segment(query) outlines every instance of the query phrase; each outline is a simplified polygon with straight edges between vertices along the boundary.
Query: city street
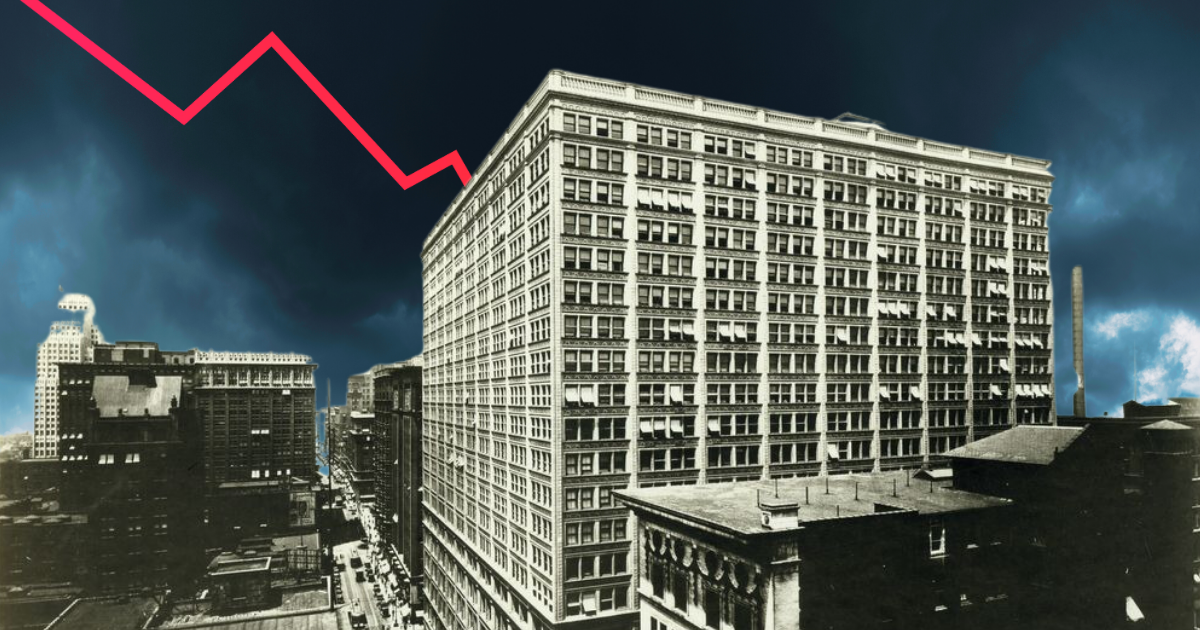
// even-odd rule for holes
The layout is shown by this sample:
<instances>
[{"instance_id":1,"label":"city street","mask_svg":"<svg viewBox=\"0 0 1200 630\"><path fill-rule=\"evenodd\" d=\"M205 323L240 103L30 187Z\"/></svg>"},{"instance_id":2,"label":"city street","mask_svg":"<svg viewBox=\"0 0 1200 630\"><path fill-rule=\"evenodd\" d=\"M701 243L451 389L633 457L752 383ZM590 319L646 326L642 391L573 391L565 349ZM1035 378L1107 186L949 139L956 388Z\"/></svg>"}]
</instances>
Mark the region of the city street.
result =
<instances>
[{"instance_id":1,"label":"city street","mask_svg":"<svg viewBox=\"0 0 1200 630\"><path fill-rule=\"evenodd\" d=\"M347 615L349 611L360 611L366 614L369 629L374 630L391 627L394 619L383 617L375 593L376 584L382 590L383 586L379 584L378 577L372 574L365 580L360 582L356 580L356 572L361 570L367 575L370 564L367 549L360 549L357 541L334 546L335 560L344 567L336 575L342 582L345 603L338 614ZM357 556L363 559L363 564L358 568L352 567L352 559Z\"/></svg>"}]
</instances>

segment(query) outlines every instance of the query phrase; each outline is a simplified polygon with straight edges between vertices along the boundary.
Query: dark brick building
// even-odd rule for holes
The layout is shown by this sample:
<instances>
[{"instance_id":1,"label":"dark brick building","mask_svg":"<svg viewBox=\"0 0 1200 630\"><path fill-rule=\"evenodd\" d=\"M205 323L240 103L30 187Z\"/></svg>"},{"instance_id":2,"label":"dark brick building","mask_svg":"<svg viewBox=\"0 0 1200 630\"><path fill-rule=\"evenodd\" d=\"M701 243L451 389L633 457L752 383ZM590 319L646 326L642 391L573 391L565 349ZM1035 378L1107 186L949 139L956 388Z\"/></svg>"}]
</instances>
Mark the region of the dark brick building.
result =
<instances>
[{"instance_id":1,"label":"dark brick building","mask_svg":"<svg viewBox=\"0 0 1200 630\"><path fill-rule=\"evenodd\" d=\"M219 352L192 350L187 359L196 365L196 409L203 431L204 497L213 543L224 547L248 536L274 535L315 528L316 486L317 481L315 391L313 376L316 366L308 356L287 353Z\"/></svg>"},{"instance_id":2,"label":"dark brick building","mask_svg":"<svg viewBox=\"0 0 1200 630\"><path fill-rule=\"evenodd\" d=\"M202 433L195 414L194 367L174 362L153 343L120 343L97 347L93 364L62 364L60 374L60 416L59 457L61 466L60 507L64 513L87 515L89 540L86 585L101 590L117 590L128 587L162 586L191 576L191 571L200 567L203 535L202 506Z\"/></svg>"},{"instance_id":3,"label":"dark brick building","mask_svg":"<svg viewBox=\"0 0 1200 630\"><path fill-rule=\"evenodd\" d=\"M1183 425L1167 421L1138 427L1123 434L1096 427L1018 427L950 451L953 482L900 472L731 484L713 484L691 488L645 488L617 493L638 515L637 547L631 562L640 584L642 629L797 630L839 628L909 628L1036 629L1143 628L1182 630L1193 627L1192 437ZM597 583L626 571L624 555L606 548L597 537L581 548L568 530L564 544L578 546L566 557L563 580ZM1138 472L1130 477L1122 453L1136 453ZM606 604L594 600L577 602L584 615Z\"/></svg>"},{"instance_id":4,"label":"dark brick building","mask_svg":"<svg viewBox=\"0 0 1200 630\"><path fill-rule=\"evenodd\" d=\"M416 578L422 575L421 544L422 423L421 418L421 358L417 357L411 360L378 368L375 380L374 434L376 439L374 457L375 498L374 511L380 533L407 571L407 577Z\"/></svg>"}]
</instances>

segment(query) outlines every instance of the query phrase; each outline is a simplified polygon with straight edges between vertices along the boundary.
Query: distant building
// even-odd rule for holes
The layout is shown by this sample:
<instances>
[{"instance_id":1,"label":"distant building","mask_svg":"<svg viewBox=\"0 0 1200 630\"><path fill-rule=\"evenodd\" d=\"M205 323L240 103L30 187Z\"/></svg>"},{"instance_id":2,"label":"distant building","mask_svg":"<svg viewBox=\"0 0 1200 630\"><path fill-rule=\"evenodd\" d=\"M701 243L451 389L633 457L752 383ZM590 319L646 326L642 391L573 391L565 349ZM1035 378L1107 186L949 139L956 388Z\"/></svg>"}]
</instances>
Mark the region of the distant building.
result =
<instances>
[{"instance_id":1,"label":"distant building","mask_svg":"<svg viewBox=\"0 0 1200 630\"><path fill-rule=\"evenodd\" d=\"M196 364L197 413L204 430L204 471L209 523L220 544L229 544L243 537L279 534L315 527L317 467L316 458L316 419L314 373L317 367L308 356L289 353L217 352L192 350L187 358Z\"/></svg>"},{"instance_id":2,"label":"distant building","mask_svg":"<svg viewBox=\"0 0 1200 630\"><path fill-rule=\"evenodd\" d=\"M59 365L66 363L86 363L92 360L94 346L103 343L103 337L98 327L93 323L95 308L90 297L80 294L67 294L57 304L60 309L85 313L82 321L65 321L52 324L49 336L38 346L37 367L34 401L34 429L33 458L56 458L58 453L59 427L59 399L58 395Z\"/></svg>"},{"instance_id":3,"label":"distant building","mask_svg":"<svg viewBox=\"0 0 1200 630\"><path fill-rule=\"evenodd\" d=\"M351 376L348 380L347 397L346 405L350 411L355 411L363 413L370 413L373 408L374 395L373 391L374 383L374 373L368 372Z\"/></svg>"},{"instance_id":4,"label":"distant building","mask_svg":"<svg viewBox=\"0 0 1200 630\"><path fill-rule=\"evenodd\" d=\"M422 363L419 357L383 367L376 372L374 388L375 396L375 493L374 515L378 530L396 557L391 559L403 564L405 576L415 581L423 574L421 545L422 423Z\"/></svg>"},{"instance_id":5,"label":"distant building","mask_svg":"<svg viewBox=\"0 0 1200 630\"><path fill-rule=\"evenodd\" d=\"M1117 441L1095 428L1018 427L950 451L953 485L901 472L701 486L680 493L677 488L637 489L617 493L639 518L634 558L643 629L775 630L901 628L1148 628L1180 630L1192 627L1191 521L1191 500L1179 491L1190 488L1193 444L1172 426L1148 425L1129 437L1144 455L1145 471L1139 491L1127 494ZM571 553L564 567L565 580L597 580L620 569L621 554ZM566 531L568 546L579 533ZM585 611L597 602L580 602Z\"/></svg>"},{"instance_id":6,"label":"distant building","mask_svg":"<svg viewBox=\"0 0 1200 630\"><path fill-rule=\"evenodd\" d=\"M306 482L316 481L317 472L315 450L316 439L315 392L313 374L317 367L309 357L296 354L190 351L197 368L197 409L205 434L204 464L206 487L211 493L225 483L273 479L296 479Z\"/></svg>"}]
</instances>

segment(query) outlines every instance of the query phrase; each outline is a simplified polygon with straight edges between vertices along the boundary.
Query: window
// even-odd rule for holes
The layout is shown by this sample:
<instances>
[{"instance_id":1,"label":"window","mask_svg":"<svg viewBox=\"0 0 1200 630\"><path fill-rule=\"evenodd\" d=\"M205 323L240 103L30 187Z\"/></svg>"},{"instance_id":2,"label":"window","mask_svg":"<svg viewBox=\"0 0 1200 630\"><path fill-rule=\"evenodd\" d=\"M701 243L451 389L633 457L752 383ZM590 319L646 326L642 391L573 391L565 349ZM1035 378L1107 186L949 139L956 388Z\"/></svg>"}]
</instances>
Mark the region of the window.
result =
<instances>
[{"instance_id":1,"label":"window","mask_svg":"<svg viewBox=\"0 0 1200 630\"><path fill-rule=\"evenodd\" d=\"M755 201L751 199L745 199L738 197L734 197L714 195L705 195L705 214L709 216L747 220L755 220Z\"/></svg>"},{"instance_id":2,"label":"window","mask_svg":"<svg viewBox=\"0 0 1200 630\"><path fill-rule=\"evenodd\" d=\"M930 545L929 549L931 558L941 558L945 557L947 553L946 542L946 531L944 525L940 522L936 522L930 525L929 537Z\"/></svg>"},{"instance_id":3,"label":"window","mask_svg":"<svg viewBox=\"0 0 1200 630\"><path fill-rule=\"evenodd\" d=\"M721 596L718 590L705 589L703 596L703 604L705 615L705 626L714 630L719 630L720 626L721 610Z\"/></svg>"}]
</instances>

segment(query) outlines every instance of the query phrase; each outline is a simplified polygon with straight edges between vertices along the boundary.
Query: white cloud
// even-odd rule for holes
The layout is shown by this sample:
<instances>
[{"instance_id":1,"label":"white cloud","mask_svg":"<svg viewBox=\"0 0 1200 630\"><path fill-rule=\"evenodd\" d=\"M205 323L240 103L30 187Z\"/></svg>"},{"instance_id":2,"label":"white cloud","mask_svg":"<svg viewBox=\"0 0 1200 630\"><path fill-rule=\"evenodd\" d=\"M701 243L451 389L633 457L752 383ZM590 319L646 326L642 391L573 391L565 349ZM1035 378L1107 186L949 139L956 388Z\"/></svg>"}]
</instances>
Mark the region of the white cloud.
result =
<instances>
[{"instance_id":1,"label":"white cloud","mask_svg":"<svg viewBox=\"0 0 1200 630\"><path fill-rule=\"evenodd\" d=\"M1139 331L1144 326L1150 322L1151 318L1149 313L1145 311L1114 312L1094 325L1095 331L1108 339L1115 339L1122 330L1127 328L1134 331Z\"/></svg>"},{"instance_id":2,"label":"white cloud","mask_svg":"<svg viewBox=\"0 0 1200 630\"><path fill-rule=\"evenodd\" d=\"M1138 401L1143 403L1164 400L1172 395L1173 391L1169 386L1169 373L1166 367L1160 364L1139 371L1137 375L1138 383Z\"/></svg>"},{"instance_id":3,"label":"white cloud","mask_svg":"<svg viewBox=\"0 0 1200 630\"><path fill-rule=\"evenodd\" d=\"M1200 325L1194 320L1185 315L1179 314L1168 320L1166 332L1159 338L1159 352L1136 375L1138 390L1138 401L1145 403L1162 402L1169 398L1184 395L1200 395ZM1096 327L1098 331L1119 331L1125 327L1137 330L1138 323L1130 323L1138 318L1122 317L1133 314L1115 314ZM1108 338L1115 338L1118 332L1113 332Z\"/></svg>"},{"instance_id":4,"label":"white cloud","mask_svg":"<svg viewBox=\"0 0 1200 630\"><path fill-rule=\"evenodd\" d=\"M1180 389L1193 394L1200 394L1200 326L1186 316L1179 315L1171 323L1169 331L1161 338L1160 345L1167 362L1178 363L1183 367L1182 381L1179 385Z\"/></svg>"}]
</instances>

